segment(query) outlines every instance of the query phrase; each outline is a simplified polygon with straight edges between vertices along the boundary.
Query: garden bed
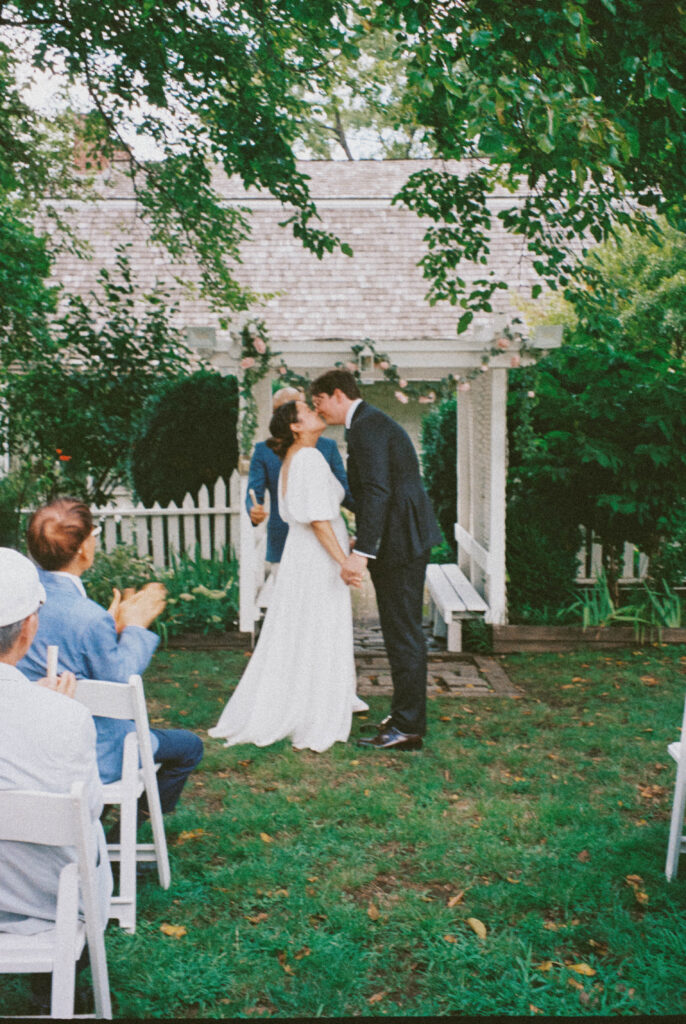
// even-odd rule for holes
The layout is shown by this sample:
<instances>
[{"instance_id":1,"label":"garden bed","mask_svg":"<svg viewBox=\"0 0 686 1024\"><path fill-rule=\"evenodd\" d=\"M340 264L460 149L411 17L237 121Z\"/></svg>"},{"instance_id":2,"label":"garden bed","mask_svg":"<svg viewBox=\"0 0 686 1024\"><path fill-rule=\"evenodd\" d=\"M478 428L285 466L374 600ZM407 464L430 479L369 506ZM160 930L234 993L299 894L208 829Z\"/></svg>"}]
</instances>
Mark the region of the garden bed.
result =
<instances>
[{"instance_id":1,"label":"garden bed","mask_svg":"<svg viewBox=\"0 0 686 1024\"><path fill-rule=\"evenodd\" d=\"M194 632L182 633L168 638L165 646L171 649L212 650L249 650L251 646L251 637L249 633L236 630L206 633Z\"/></svg>"},{"instance_id":2,"label":"garden bed","mask_svg":"<svg viewBox=\"0 0 686 1024\"><path fill-rule=\"evenodd\" d=\"M492 649L495 654L521 652L549 652L571 650L586 647L606 648L635 647L658 642L686 644L686 628L664 628L659 635L654 629L641 640L637 639L633 626L615 626L583 628L574 626L524 625L493 625L492 630Z\"/></svg>"}]
</instances>

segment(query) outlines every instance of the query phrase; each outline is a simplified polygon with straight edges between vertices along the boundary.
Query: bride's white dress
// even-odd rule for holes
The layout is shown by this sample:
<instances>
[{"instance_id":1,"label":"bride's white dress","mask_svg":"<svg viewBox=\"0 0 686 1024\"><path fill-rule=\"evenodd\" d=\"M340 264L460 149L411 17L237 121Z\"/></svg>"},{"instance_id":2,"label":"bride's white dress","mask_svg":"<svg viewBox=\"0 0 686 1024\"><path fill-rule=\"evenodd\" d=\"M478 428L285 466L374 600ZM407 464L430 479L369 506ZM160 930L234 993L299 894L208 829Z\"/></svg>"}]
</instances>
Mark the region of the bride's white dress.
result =
<instances>
[{"instance_id":1,"label":"bride's white dress","mask_svg":"<svg viewBox=\"0 0 686 1024\"><path fill-rule=\"evenodd\" d=\"M289 530L279 570L256 648L246 670L210 736L226 739L226 746L244 743L266 746L289 736L294 747L322 752L338 741L345 742L350 733L356 683L350 591L340 578L338 565L322 546L310 524L318 520L329 520L344 551L348 550L348 535L339 508L345 492L318 449L306 447L295 453L290 463L285 496L282 489L283 472L279 480L279 511Z\"/></svg>"}]
</instances>

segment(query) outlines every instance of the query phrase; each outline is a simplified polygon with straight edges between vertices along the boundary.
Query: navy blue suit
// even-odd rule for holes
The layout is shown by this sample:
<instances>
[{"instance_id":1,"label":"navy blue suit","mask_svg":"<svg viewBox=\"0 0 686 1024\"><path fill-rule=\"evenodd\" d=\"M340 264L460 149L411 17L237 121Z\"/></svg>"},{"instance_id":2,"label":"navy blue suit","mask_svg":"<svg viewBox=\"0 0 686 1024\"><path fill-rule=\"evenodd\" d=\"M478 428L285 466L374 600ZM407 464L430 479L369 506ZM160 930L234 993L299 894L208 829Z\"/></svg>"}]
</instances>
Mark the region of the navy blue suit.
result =
<instances>
[{"instance_id":1,"label":"navy blue suit","mask_svg":"<svg viewBox=\"0 0 686 1024\"><path fill-rule=\"evenodd\" d=\"M351 490L356 504L356 551L371 556L368 566L374 584L383 635L391 669L393 688L390 723L404 733L424 735L426 728L426 700L427 666L426 645L422 627L422 615L424 580L431 547L441 542L441 532L421 480L419 464L413 444L406 431L390 417L363 401L355 410L348 433L348 472Z\"/></svg>"},{"instance_id":2,"label":"navy blue suit","mask_svg":"<svg viewBox=\"0 0 686 1024\"><path fill-rule=\"evenodd\" d=\"M246 499L246 507L249 512L253 504L249 491L254 490L258 504L263 504L266 491L270 496L270 513L267 525L267 542L266 561L280 563L288 531L288 525L281 519L278 509L278 480L282 461L264 441L256 444L250 464L248 482L248 495ZM353 498L349 488L346 473L336 442L332 439L320 437L316 446L325 458L333 473L345 490L344 506L354 512Z\"/></svg>"}]
</instances>

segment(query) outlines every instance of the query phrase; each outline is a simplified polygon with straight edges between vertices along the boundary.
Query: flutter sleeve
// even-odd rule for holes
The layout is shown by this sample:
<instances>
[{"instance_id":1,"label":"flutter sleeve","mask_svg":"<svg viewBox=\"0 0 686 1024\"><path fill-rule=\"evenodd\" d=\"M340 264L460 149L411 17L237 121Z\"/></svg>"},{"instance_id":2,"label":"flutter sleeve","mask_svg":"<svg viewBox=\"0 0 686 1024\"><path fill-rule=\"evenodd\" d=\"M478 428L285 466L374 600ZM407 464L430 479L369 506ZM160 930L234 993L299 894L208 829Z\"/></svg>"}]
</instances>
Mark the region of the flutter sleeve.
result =
<instances>
[{"instance_id":1,"label":"flutter sleeve","mask_svg":"<svg viewBox=\"0 0 686 1024\"><path fill-rule=\"evenodd\" d=\"M301 523L334 519L340 514L340 493L342 489L333 475L324 457L316 448L304 448L295 454L290 465L287 486L286 500L289 512L294 520Z\"/></svg>"}]
</instances>

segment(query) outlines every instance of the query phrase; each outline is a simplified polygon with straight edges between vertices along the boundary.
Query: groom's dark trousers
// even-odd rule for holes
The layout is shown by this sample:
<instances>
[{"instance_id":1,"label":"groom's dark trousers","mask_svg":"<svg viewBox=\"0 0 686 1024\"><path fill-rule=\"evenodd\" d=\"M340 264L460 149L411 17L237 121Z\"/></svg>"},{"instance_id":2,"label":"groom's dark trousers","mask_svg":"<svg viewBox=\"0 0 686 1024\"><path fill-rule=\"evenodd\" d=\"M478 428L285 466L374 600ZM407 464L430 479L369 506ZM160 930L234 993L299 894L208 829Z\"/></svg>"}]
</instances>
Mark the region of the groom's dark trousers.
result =
<instances>
[{"instance_id":1,"label":"groom's dark trousers","mask_svg":"<svg viewBox=\"0 0 686 1024\"><path fill-rule=\"evenodd\" d=\"M375 588L384 641L390 664L393 686L390 723L404 733L424 735L426 728L426 693L427 671L426 645L422 627L422 609L425 573L431 547L441 542L442 537L427 495L422 484L416 452L408 434L393 419L363 401L355 410L348 433L348 478L356 506L356 551L369 556L368 566Z\"/></svg>"}]
</instances>

